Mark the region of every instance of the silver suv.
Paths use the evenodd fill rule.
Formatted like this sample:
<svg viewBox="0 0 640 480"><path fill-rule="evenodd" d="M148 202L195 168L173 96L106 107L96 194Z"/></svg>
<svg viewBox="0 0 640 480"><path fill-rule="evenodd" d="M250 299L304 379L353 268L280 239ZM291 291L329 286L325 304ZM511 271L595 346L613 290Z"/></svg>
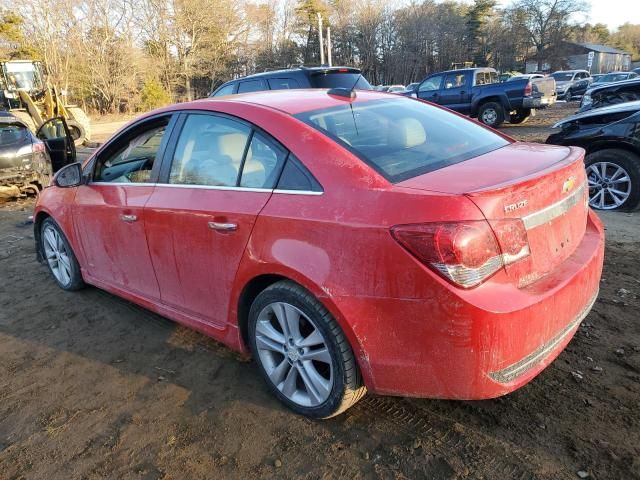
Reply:
<svg viewBox="0 0 640 480"><path fill-rule="evenodd" d="M557 98L568 101L575 96L582 96L586 91L593 80L589 72L585 70L567 70L565 71L556 71L551 76L556 80L556 90Z"/></svg>

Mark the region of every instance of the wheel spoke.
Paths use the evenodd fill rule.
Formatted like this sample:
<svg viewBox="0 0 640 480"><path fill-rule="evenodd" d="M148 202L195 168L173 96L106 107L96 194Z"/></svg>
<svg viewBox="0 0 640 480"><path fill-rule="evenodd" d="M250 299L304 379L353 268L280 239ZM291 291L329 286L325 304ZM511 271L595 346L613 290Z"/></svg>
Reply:
<svg viewBox="0 0 640 480"><path fill-rule="evenodd" d="M282 303L278 303L273 306L273 310L286 336L291 337L296 341L301 338L300 329L300 313L296 308L288 304Z"/></svg>
<svg viewBox="0 0 640 480"><path fill-rule="evenodd" d="M319 404L327 398L330 392L330 388L329 381L320 375L311 361L303 361L301 366L299 368L299 373L305 385L307 392L314 401L311 403Z"/></svg>
<svg viewBox="0 0 640 480"><path fill-rule="evenodd" d="M618 190L609 189L609 193L611 197L615 203L616 206L620 206L626 199L626 195L624 192L616 191Z"/></svg>
<svg viewBox="0 0 640 480"><path fill-rule="evenodd" d="M282 393L288 398L292 398L296 391L296 384L297 378L299 373L297 368L293 367L289 371L285 379L281 389Z"/></svg>
<svg viewBox="0 0 640 480"><path fill-rule="evenodd" d="M263 336L280 345L280 352L286 341L284 335L276 330L271 324L268 320L258 320L256 327L256 333L261 336Z"/></svg>
<svg viewBox="0 0 640 480"><path fill-rule="evenodd" d="M616 179L621 175L625 174L626 172L622 168L618 166L617 169L614 174L610 177L610 181L614 181Z"/></svg>
<svg viewBox="0 0 640 480"><path fill-rule="evenodd" d="M57 250L57 242L53 234L51 229L47 229L44 234L45 239L51 251L56 252Z"/></svg>
<svg viewBox="0 0 640 480"><path fill-rule="evenodd" d="M65 269L70 275L71 272L71 264L67 255L63 253L62 252L59 256L60 262Z"/></svg>
<svg viewBox="0 0 640 480"><path fill-rule="evenodd" d="M283 358L279 365L275 366L270 372L268 372L269 377L276 386L280 385L283 381L291 368L291 366L285 357Z"/></svg>
<svg viewBox="0 0 640 480"><path fill-rule="evenodd" d="M323 349L313 350L308 352L302 356L302 360L313 360L329 364L330 366L332 363L331 357L327 348L321 348Z"/></svg>
<svg viewBox="0 0 640 480"><path fill-rule="evenodd" d="M272 339L268 337L260 335L256 335L256 344L259 349L269 350L275 352L279 352L277 353L283 354L283 345Z"/></svg>
<svg viewBox="0 0 640 480"><path fill-rule="evenodd" d="M606 177L606 172L608 164L607 162L602 162L598 165L600 165L600 170L601 170L600 174L601 178L605 179Z"/></svg>
<svg viewBox="0 0 640 480"><path fill-rule="evenodd" d="M612 180L611 183L616 184L622 183L626 183L630 182L630 178L629 177L625 175L623 178L615 179L617 180Z"/></svg>
<svg viewBox="0 0 640 480"><path fill-rule="evenodd" d="M301 347L311 347L319 345L324 345L324 340L321 334L318 329L314 329L313 332L303 339L298 345Z"/></svg>

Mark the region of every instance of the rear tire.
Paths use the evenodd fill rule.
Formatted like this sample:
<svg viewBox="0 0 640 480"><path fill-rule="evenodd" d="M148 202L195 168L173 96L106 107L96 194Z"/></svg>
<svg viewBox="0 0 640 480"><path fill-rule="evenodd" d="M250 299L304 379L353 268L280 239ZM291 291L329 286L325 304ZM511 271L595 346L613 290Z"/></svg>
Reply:
<svg viewBox="0 0 640 480"><path fill-rule="evenodd" d="M590 206L596 209L630 211L635 210L640 202L640 156L626 150L614 148L597 151L586 156L585 164L589 187Z"/></svg>
<svg viewBox="0 0 640 480"><path fill-rule="evenodd" d="M53 219L49 217L43 221L40 230L40 248L43 256L54 279L60 288L69 291L79 290L85 286L78 261L69 243L61 229Z"/></svg>
<svg viewBox="0 0 640 480"><path fill-rule="evenodd" d="M479 121L488 126L493 128L497 128L503 123L505 119L505 115L504 108L499 103L495 102L488 102L480 106L478 113L478 117Z"/></svg>
<svg viewBox="0 0 640 480"><path fill-rule="evenodd" d="M329 418L340 414L361 399L366 392L354 354L344 334L334 319L324 306L306 290L291 281L280 281L270 286L258 295L251 307L249 314L249 345L262 376L271 392L296 413L314 418Z"/></svg>
<svg viewBox="0 0 640 480"><path fill-rule="evenodd" d="M531 113L531 109L524 109L520 110L517 110L516 113L510 115L509 122L509 123L514 124L522 124L526 122L530 117Z"/></svg>

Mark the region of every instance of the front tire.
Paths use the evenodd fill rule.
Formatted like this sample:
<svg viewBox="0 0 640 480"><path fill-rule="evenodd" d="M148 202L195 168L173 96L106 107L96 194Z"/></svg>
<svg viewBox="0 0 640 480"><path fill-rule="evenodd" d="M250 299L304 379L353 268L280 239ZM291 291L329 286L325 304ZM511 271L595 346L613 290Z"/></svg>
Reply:
<svg viewBox="0 0 640 480"><path fill-rule="evenodd" d="M85 286L77 259L68 241L60 228L53 219L47 218L42 223L40 231L40 246L43 256L54 279L60 288L70 291L78 290Z"/></svg>
<svg viewBox="0 0 640 480"><path fill-rule="evenodd" d="M251 307L249 314L249 343L253 356L268 387L284 404L297 413L314 418L328 418L338 415L359 401L366 393L354 354L344 334L332 316L320 302L302 287L290 281L280 281L270 286L258 295Z"/></svg>
<svg viewBox="0 0 640 480"><path fill-rule="evenodd" d="M573 93L571 89L570 88L565 92L564 99L567 103L568 102L570 101L573 95Z"/></svg>
<svg viewBox="0 0 640 480"><path fill-rule="evenodd" d="M619 210L630 211L635 210L640 202L640 157L626 150L618 149L607 149L588 154L585 160L585 164L589 188L589 202L591 207L600 210Z"/></svg>
<svg viewBox="0 0 640 480"><path fill-rule="evenodd" d="M499 103L493 102L487 102L481 106L478 112L478 119L484 124L488 126L493 128L497 128L504 122L505 118L505 113L503 107Z"/></svg>

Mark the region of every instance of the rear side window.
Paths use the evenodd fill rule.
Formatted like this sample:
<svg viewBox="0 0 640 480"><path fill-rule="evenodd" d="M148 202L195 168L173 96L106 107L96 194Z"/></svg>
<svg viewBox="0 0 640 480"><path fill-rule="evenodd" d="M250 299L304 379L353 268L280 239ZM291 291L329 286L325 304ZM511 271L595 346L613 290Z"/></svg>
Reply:
<svg viewBox="0 0 640 480"><path fill-rule="evenodd" d="M271 90L290 89L294 89L299 88L299 84L295 79L291 78L272 78L268 80L269 87Z"/></svg>
<svg viewBox="0 0 640 480"><path fill-rule="evenodd" d="M251 80L247 81L240 82L238 89L238 93L243 93L264 90L263 82L260 80Z"/></svg>
<svg viewBox="0 0 640 480"><path fill-rule="evenodd" d="M299 114L296 117L324 133L351 151L390 181L394 183L461 162L508 145L508 141L489 130L466 119L443 109L409 99L397 98L353 103Z"/></svg>
<svg viewBox="0 0 640 480"><path fill-rule="evenodd" d="M315 178L313 176L301 163L293 154L289 154L276 188L280 190L290 190L305 191L322 192L322 188Z"/></svg>
<svg viewBox="0 0 640 480"><path fill-rule="evenodd" d="M444 88L449 89L461 87L465 85L465 81L466 75L463 73L451 73L446 75Z"/></svg>
<svg viewBox="0 0 640 480"><path fill-rule="evenodd" d="M310 79L311 88L341 88L369 90L372 88L366 79L359 73L340 72L339 70L331 70L327 72L320 72L311 74Z"/></svg>

